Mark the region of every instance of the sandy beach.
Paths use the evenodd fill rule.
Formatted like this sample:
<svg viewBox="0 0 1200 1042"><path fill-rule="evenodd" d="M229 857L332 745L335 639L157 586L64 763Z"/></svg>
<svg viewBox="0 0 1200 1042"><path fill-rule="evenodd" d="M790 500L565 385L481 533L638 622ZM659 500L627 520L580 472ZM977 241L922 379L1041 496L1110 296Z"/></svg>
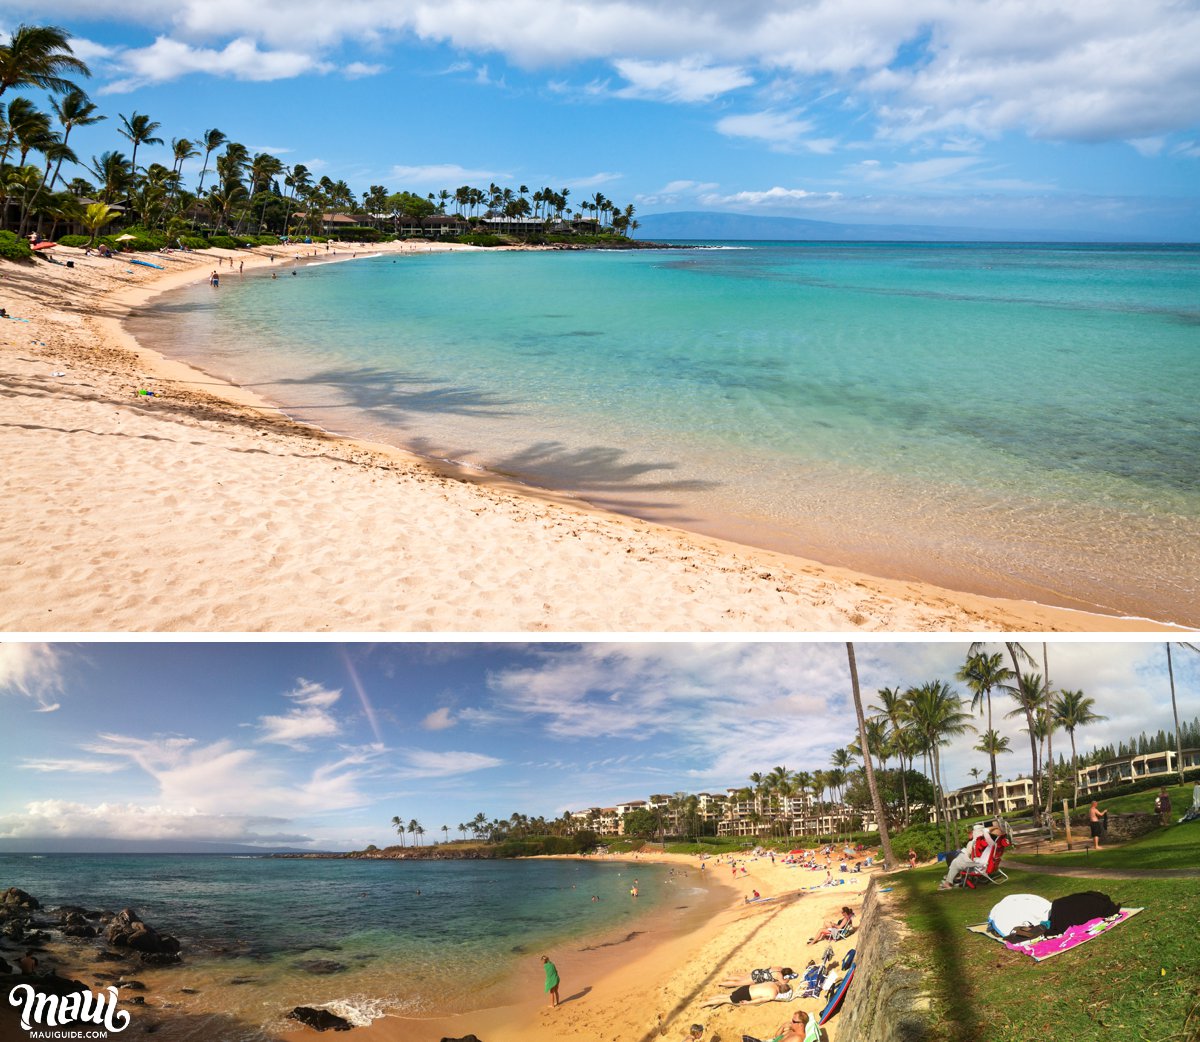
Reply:
<svg viewBox="0 0 1200 1042"><path fill-rule="evenodd" d="M522 998L512 1006L445 1019L425 1021L386 1017L351 1033L363 1042L431 1042L472 1033L489 1042L549 1042L566 1039L630 1042L663 1038L679 1042L693 1023L705 1026L704 1038L739 1039L743 1033L769 1039L796 1008L819 1012L826 1000L811 998L753 1006L702 1008L704 999L731 991L718 983L728 976L740 976L759 966L788 965L802 971L809 959L818 959L825 945L808 946L808 938L839 915L844 904L859 912L871 873L834 875L845 883L822 889L826 871L811 871L761 857L736 858L748 873L733 876L726 859L707 859L705 870L721 888L724 907L688 932L675 936L648 936L641 945L621 946L606 954L552 953L563 981L559 1008L548 1008L540 966L534 961L521 985ZM679 871L700 875L699 862L693 855L648 855L645 859L672 864ZM856 943L854 934L832 946L839 960ZM306 1028L282 1036L295 1042L315 1036ZM836 1040L836 1018L826 1027L826 1038ZM755 889L768 901L746 904Z"/></svg>
<svg viewBox="0 0 1200 1042"><path fill-rule="evenodd" d="M120 321L160 292L221 272L230 282L240 267L299 264L295 246L143 256L163 270L56 249L57 264L0 262L0 303L13 318L0 324L5 376L0 418L5 430L0 486L7 519L0 542L0 574L6 592L0 626L9 633L88 632L690 632L891 631L1020 632L1148 630L1152 623L960 593L913 581L886 580L603 512L567 495L534 489L498 476L425 460L388 446L351 441L294 422L246 390L228 385L131 340ZM370 252L418 253L446 247L392 243L381 247L341 247L340 260Z"/></svg>

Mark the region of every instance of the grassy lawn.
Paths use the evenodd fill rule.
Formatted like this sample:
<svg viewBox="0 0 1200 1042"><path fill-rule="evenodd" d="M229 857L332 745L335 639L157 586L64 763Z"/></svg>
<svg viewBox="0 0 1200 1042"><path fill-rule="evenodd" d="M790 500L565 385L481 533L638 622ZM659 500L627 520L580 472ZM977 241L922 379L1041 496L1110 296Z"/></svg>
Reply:
<svg viewBox="0 0 1200 1042"><path fill-rule="evenodd" d="M1181 825L1171 825L1119 846L1057 854L1031 855L1020 853L1019 859L1030 864L1097 868L1130 869L1200 868L1200 821Z"/></svg>
<svg viewBox="0 0 1200 1042"><path fill-rule="evenodd" d="M1128 813L1137 812L1154 813L1154 800L1160 790L1160 786L1151 786L1143 791L1107 800L1098 801L1101 809L1117 813ZM1185 785L1167 785L1168 791L1172 804L1172 820L1177 821L1192 804L1193 794L1193 782ZM1085 801L1079 805L1085 810L1089 804Z"/></svg>
<svg viewBox="0 0 1200 1042"><path fill-rule="evenodd" d="M1075 1042L1196 1042L1200 1037L1200 937L1195 926L1200 915L1200 879L1144 880L1090 880L1011 871L1009 883L983 889L936 892L939 871L926 869L894 875L891 882L900 897L900 913L913 933L906 943L905 961L920 968L931 991L935 1028L928 1042L1027 1042L1031 1039L1071 1040ZM1145 907L1145 911L1111 933L1042 963L967 932L967 926L985 922L994 903L1010 893L1035 893L1050 899L1087 889L1101 890L1125 907Z"/></svg>

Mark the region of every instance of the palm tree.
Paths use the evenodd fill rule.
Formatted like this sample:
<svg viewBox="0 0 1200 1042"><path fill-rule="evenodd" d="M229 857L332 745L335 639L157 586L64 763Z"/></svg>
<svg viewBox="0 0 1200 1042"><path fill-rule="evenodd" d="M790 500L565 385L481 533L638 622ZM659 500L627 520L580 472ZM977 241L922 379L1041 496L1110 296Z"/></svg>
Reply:
<svg viewBox="0 0 1200 1042"><path fill-rule="evenodd" d="M97 202L87 206L81 218L81 222L91 234L89 246L93 245L100 229L120 215L120 211L103 202Z"/></svg>
<svg viewBox="0 0 1200 1042"><path fill-rule="evenodd" d="M1059 692L1052 707L1052 711L1055 721L1067 731L1070 737L1072 750L1072 775L1074 779L1074 791L1073 806L1078 805L1078 781L1075 733L1077 728L1105 720L1106 717L1093 713L1094 698L1084 696L1081 690L1064 690Z"/></svg>
<svg viewBox="0 0 1200 1042"><path fill-rule="evenodd" d="M1038 696L1027 702L1022 695L1018 700L1025 712L1033 757L1033 771L1032 780L1035 793L1040 793L1040 780L1034 722L1034 715L1043 700ZM1013 665L1013 673L1019 690L1022 681L1021 663L1032 666L1035 662L1029 652L1018 642L1004 642ZM1038 816L1039 811L1035 802L1034 813L1035 820ZM1010 693L1014 692L1012 686L1005 686Z"/></svg>
<svg viewBox="0 0 1200 1042"><path fill-rule="evenodd" d="M1030 737L1032 765L1032 777L1035 796L1034 803L1034 814L1036 819L1040 811L1040 783L1038 738L1040 718L1040 708L1044 699L1044 684L1042 676L1036 673L1017 674L1016 685L1006 685L1006 688L1018 705L1006 715L1010 717L1024 716L1027 722L1026 730Z"/></svg>
<svg viewBox="0 0 1200 1042"><path fill-rule="evenodd" d="M449 826L445 824L440 828L443 833L443 844L447 843L448 841Z"/></svg>
<svg viewBox="0 0 1200 1042"><path fill-rule="evenodd" d="M218 148L227 140L225 134L216 127L205 131L201 142L204 147L204 162L197 191L198 195L202 193L205 178L208 168L208 162L212 152Z"/></svg>
<svg viewBox="0 0 1200 1042"><path fill-rule="evenodd" d="M133 150L130 162L131 168L136 172L136 155L140 144L162 144L164 139L154 136L154 132L161 128L161 123L151 121L148 115L140 114L135 111L130 118L120 113L119 115L123 127L118 132L132 142Z"/></svg>
<svg viewBox="0 0 1200 1042"><path fill-rule="evenodd" d="M879 831L885 870L891 870L895 862L886 820L871 761L871 755L861 697L853 643L847 642L847 651L853 699L858 723L859 739L869 789L871 794L873 810Z"/></svg>
<svg viewBox="0 0 1200 1042"><path fill-rule="evenodd" d="M936 795L944 825L948 849L955 846L940 773L940 747L949 743L950 738L971 729L969 714L962 710L963 700L944 681L933 681L907 691L909 720L924 740L932 762Z"/></svg>
<svg viewBox="0 0 1200 1042"><path fill-rule="evenodd" d="M404 836L405 828L404 823L399 816L394 816L391 820L391 824L398 834L401 840L401 846L404 846Z"/></svg>
<svg viewBox="0 0 1200 1042"><path fill-rule="evenodd" d="M957 679L966 683L972 694L972 710L982 711L986 705L987 731L993 731L991 691L995 688L1004 686L1014 674L1003 665L1003 657L998 653L989 655L982 651L970 651L964 666L957 672ZM996 764L994 758L990 761L993 807L995 813L999 814L998 783L996 773Z"/></svg>
<svg viewBox="0 0 1200 1042"><path fill-rule="evenodd" d="M980 735L980 742L973 747L975 751L985 753L989 758L989 763L994 764L998 755L1011 753L1009 737L998 735L996 731L989 729ZM999 803L995 801L993 808L995 816L1000 817L1002 812ZM997 786L993 785L993 793Z"/></svg>
<svg viewBox="0 0 1200 1042"><path fill-rule="evenodd" d="M63 130L62 143L66 147L71 131L76 127L86 127L105 120L106 116L97 114L97 107L81 89L73 88L65 93L61 98L51 98L51 105ZM49 184L51 191L57 183L63 158L75 162L70 156L62 156L58 161Z"/></svg>
<svg viewBox="0 0 1200 1042"><path fill-rule="evenodd" d="M66 30L55 26L30 26L21 23L5 44L0 44L0 96L10 87L37 87L55 94L64 94L75 88L74 84L63 77L63 73L76 73L83 76L90 76L90 71L85 63L74 55L68 41L72 35Z"/></svg>
<svg viewBox="0 0 1200 1042"><path fill-rule="evenodd" d="M417 842L415 838L417 835L419 826L419 822L414 818L409 821L407 825L406 830L410 835L414 836L414 842Z"/></svg>

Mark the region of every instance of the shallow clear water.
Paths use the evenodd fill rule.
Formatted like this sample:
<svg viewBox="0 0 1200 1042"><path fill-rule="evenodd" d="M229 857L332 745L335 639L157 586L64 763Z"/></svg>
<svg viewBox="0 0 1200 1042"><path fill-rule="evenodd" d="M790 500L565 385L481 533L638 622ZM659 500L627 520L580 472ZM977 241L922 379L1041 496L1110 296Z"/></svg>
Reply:
<svg viewBox="0 0 1200 1042"><path fill-rule="evenodd" d="M90 909L133 907L149 925L182 941L184 964L164 970L117 969L143 980L172 1003L203 1036L212 1038L214 1011L239 1022L238 1037L251 1038L293 1006L345 1002L349 1011L419 1015L477 1009L511 1000L504 987L520 963L536 964L542 952L557 958L580 947L581 939L624 935L649 913L695 903L701 892L662 866L579 861L439 861L272 859L199 855L0 855L0 890L14 884L38 898L45 908L74 903ZM94 941L82 941L80 965L91 964ZM317 960L339 965L331 974L313 972ZM635 875L642 895L635 902L627 893ZM179 991L185 986L201 993L190 997Z"/></svg>
<svg viewBox="0 0 1200 1042"><path fill-rule="evenodd" d="M384 440L574 491L603 506L887 575L920 578L963 589L1196 623L1200 572L1200 248L1190 247L763 243L732 248L642 252L458 253L326 264L196 287L163 298L133 329L145 343L257 390L289 412L339 432Z"/></svg>

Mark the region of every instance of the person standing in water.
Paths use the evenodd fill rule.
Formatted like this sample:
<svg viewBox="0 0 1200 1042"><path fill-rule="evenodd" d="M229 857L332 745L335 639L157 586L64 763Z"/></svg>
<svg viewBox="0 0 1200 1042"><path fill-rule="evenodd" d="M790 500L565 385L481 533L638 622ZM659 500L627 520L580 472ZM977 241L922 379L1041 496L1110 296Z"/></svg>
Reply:
<svg viewBox="0 0 1200 1042"><path fill-rule="evenodd" d="M542 955L541 960L545 970L545 982L544 991L551 996L550 1007L556 1007L559 1003L559 993L560 979L555 964L549 960L548 956Z"/></svg>

